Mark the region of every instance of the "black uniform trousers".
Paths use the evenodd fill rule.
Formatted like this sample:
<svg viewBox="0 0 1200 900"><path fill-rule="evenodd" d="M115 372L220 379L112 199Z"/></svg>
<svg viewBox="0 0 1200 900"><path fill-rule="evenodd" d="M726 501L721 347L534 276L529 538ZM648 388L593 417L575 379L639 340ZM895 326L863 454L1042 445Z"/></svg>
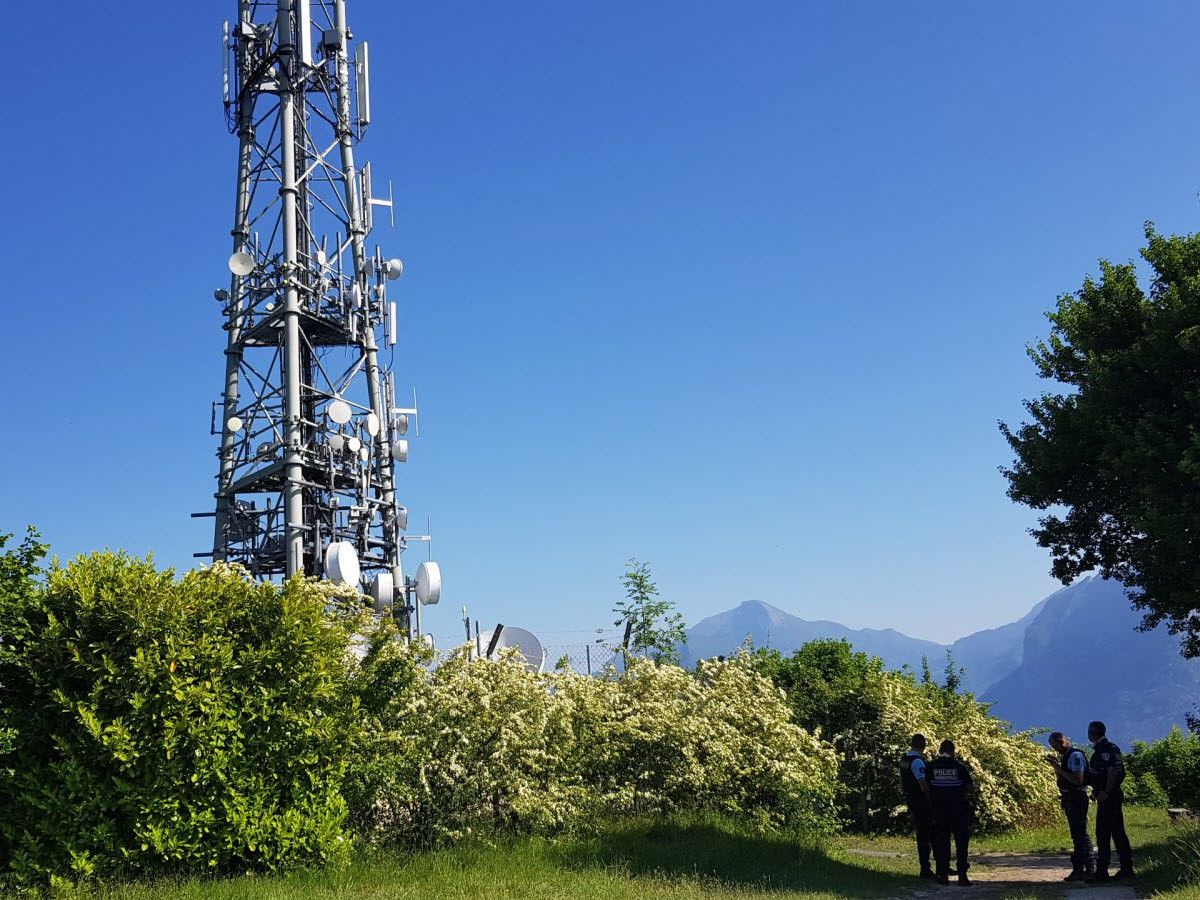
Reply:
<svg viewBox="0 0 1200 900"><path fill-rule="evenodd" d="M931 868L930 864L931 844L933 825L932 812L928 801L923 797L919 799L911 798L907 800L908 808L915 832L916 842L921 871L925 871Z"/></svg>
<svg viewBox="0 0 1200 900"><path fill-rule="evenodd" d="M933 818L934 822L932 846L938 875L949 874L951 837L953 837L957 862L957 871L960 876L965 875L969 867L968 856L970 834L974 818L973 810L970 805L962 803L933 806Z"/></svg>
<svg viewBox="0 0 1200 900"><path fill-rule="evenodd" d="M1123 814L1123 798L1119 789L1105 800L1097 802L1096 830L1097 856L1097 871L1105 871L1109 866L1111 858L1111 845L1115 843L1121 868L1132 869L1132 854L1130 842L1125 829Z"/></svg>
<svg viewBox="0 0 1200 900"><path fill-rule="evenodd" d="M1089 800L1085 791L1078 790L1062 793L1060 797L1063 810L1066 816L1072 841L1073 849L1070 859L1075 869L1083 869L1091 859L1094 849L1087 827L1087 821Z"/></svg>

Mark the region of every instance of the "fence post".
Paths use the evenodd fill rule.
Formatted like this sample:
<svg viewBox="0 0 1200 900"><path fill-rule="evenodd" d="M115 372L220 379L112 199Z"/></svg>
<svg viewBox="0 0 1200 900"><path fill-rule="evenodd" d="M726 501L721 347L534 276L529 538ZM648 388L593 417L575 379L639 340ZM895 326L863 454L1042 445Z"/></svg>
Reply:
<svg viewBox="0 0 1200 900"><path fill-rule="evenodd" d="M590 650L590 644L585 644L585 651L587 671L588 676L592 675L591 657Z"/></svg>

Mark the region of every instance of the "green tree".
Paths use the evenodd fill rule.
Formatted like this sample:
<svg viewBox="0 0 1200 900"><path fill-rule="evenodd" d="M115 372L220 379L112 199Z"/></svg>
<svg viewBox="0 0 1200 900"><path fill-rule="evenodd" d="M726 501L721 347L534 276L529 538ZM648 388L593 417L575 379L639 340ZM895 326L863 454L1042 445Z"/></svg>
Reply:
<svg viewBox="0 0 1200 900"><path fill-rule="evenodd" d="M677 663L679 658L678 646L685 638L684 623L673 602L658 598L658 588L651 578L651 571L648 564L631 559L622 580L627 595L612 610L618 617L613 624L620 627L630 625L629 649L635 653L647 656L661 662Z"/></svg>
<svg viewBox="0 0 1200 900"><path fill-rule="evenodd" d="M1000 428L1016 455L1012 468L1004 469L1011 499L1044 512L1031 534L1053 554L1052 573L1065 583L1094 569L1125 584L1135 605L1145 613L1143 628L1164 624L1182 637L1184 656L1200 656L1200 434L1200 235L1161 236L1146 224L1147 246L1140 251L1152 275L1147 290L1140 285L1134 264L1116 265L1102 260L1100 279L1087 278L1078 292L1061 296L1050 318L1050 335L1027 350L1040 376L1063 387L1024 403L1031 420L1013 428L1001 422Z"/></svg>

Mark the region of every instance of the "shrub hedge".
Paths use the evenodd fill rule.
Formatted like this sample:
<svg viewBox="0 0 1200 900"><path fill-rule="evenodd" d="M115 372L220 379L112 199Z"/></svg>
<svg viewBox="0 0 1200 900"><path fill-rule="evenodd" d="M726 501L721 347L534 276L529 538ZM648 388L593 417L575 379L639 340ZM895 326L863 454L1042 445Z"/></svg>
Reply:
<svg viewBox="0 0 1200 900"><path fill-rule="evenodd" d="M223 564L191 572L180 578L122 554L96 553L49 572L43 588L27 578L9 580L0 596L0 725L7 737L0 760L0 865L19 882L43 882L50 877L262 870L337 860L346 854L345 805L341 789L356 721L345 626L326 612L327 598L315 583L296 579L281 587L252 580L242 571Z"/></svg>
<svg viewBox="0 0 1200 900"><path fill-rule="evenodd" d="M993 829L1054 816L1054 786L1037 747L996 720L974 700L894 672L846 647L812 646L790 661L757 653L701 663L695 670L635 659L624 673L595 678L565 672L531 674L514 655L493 663L470 658L465 648L434 664L426 647L402 643L390 621L374 622L359 602L311 579L258 583L239 568L220 564L178 576L122 554L96 553L40 573L41 546L31 534L20 547L0 554L0 879L17 886L97 877L261 871L340 862L354 840L420 847L503 831L546 833L589 826L605 815L698 810L819 834L833 831L848 809L872 827L900 822L896 762L913 730L956 739L981 783L981 824Z"/></svg>

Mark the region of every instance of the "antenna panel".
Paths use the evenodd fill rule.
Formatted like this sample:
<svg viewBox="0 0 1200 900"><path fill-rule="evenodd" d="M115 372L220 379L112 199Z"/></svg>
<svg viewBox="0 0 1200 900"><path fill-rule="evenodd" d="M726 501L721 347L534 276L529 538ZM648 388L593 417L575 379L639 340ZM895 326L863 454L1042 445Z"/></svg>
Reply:
<svg viewBox="0 0 1200 900"><path fill-rule="evenodd" d="M358 45L356 52L356 94L358 122L360 129L364 129L370 124L370 86L368 45L365 41Z"/></svg>
<svg viewBox="0 0 1200 900"><path fill-rule="evenodd" d="M297 0L298 35L300 56L303 63L310 66L313 64L312 47L311 0Z"/></svg>

